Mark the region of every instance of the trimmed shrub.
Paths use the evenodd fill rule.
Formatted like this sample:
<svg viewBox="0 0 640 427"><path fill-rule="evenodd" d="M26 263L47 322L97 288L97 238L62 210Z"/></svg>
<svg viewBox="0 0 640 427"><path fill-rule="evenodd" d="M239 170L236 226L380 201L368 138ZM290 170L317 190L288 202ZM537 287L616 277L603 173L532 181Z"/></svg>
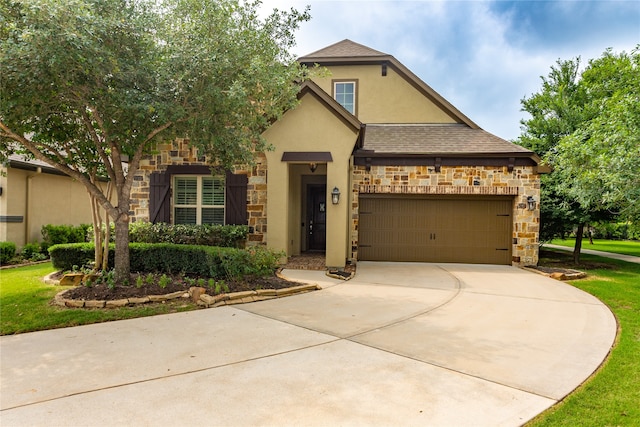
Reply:
<svg viewBox="0 0 640 427"><path fill-rule="evenodd" d="M15 243L11 242L0 242L0 264L5 264L9 262L16 254L16 247Z"/></svg>
<svg viewBox="0 0 640 427"><path fill-rule="evenodd" d="M68 244L59 244L49 247L48 250L50 256L54 267L66 271L86 266L94 262L95 254L95 248L93 243L72 243ZM113 265L114 258L113 253L114 245L111 245L109 256L109 264Z"/></svg>
<svg viewBox="0 0 640 427"><path fill-rule="evenodd" d="M130 243L168 243L190 245L197 245L240 248L244 246L249 230L248 226L244 225L192 225L186 224L174 225L163 223L135 222L129 225L130 239ZM115 238L114 224L111 223L110 241L113 242ZM88 233L89 241L93 241L93 227L89 226Z"/></svg>
<svg viewBox="0 0 640 427"><path fill-rule="evenodd" d="M78 226L68 225L58 225L48 224L41 227L41 231L43 239L42 246L45 250L54 245L59 244L87 242L87 231L91 226L87 224L83 224Z"/></svg>
<svg viewBox="0 0 640 427"><path fill-rule="evenodd" d="M163 223L136 222L130 224L130 241L138 243L169 243L189 245L198 245L228 247L242 247L247 237L249 229L247 225L213 225L209 224L201 225L190 225L184 224L174 225Z"/></svg>
<svg viewBox="0 0 640 427"><path fill-rule="evenodd" d="M151 244L145 243L130 243L130 264L132 272L180 273L218 279L231 278L240 278L246 276L264 276L272 273L278 265L278 261L282 255L265 248L252 248L248 250L243 249L196 245L186 245L166 243ZM94 245L90 243L66 244L52 246L49 250L54 267L63 270L69 270L89 266L94 260ZM113 265L115 248L111 244L109 255L109 265Z"/></svg>
<svg viewBox="0 0 640 427"><path fill-rule="evenodd" d="M40 243L36 242L32 242L34 243L29 243L23 246L21 253L22 258L26 260L38 261L43 260L47 258L47 254L43 253Z"/></svg>

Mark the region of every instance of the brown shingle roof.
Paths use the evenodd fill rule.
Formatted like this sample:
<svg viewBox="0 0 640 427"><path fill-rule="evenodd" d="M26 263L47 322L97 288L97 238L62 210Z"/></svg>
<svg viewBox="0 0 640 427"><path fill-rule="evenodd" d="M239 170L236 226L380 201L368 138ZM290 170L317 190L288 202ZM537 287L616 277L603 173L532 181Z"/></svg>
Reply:
<svg viewBox="0 0 640 427"><path fill-rule="evenodd" d="M354 42L350 40L346 39L339 42L299 58L299 62L313 62L313 58L321 58L325 59L329 58L354 57L370 57L381 56L385 57L389 55Z"/></svg>
<svg viewBox="0 0 640 427"><path fill-rule="evenodd" d="M377 153L436 154L504 154L509 153L525 155L534 153L526 149L496 136L481 129L474 129L462 124L367 124L362 148Z"/></svg>

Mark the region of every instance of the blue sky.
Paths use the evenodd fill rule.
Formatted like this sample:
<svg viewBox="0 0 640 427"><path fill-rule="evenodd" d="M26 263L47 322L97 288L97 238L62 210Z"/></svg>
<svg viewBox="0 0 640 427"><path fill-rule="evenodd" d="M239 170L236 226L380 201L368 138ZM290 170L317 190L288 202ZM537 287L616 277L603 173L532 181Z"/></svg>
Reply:
<svg viewBox="0 0 640 427"><path fill-rule="evenodd" d="M307 5L311 6L311 21L304 23L296 34L297 44L293 54L302 56L347 38L375 49L392 55L484 129L506 139L516 139L520 134L520 120L528 116L521 109L520 99L539 91L541 84L540 76L546 76L558 59L569 59L580 56L584 65L591 59L599 57L607 48L630 53L640 42L640 0L617 1L401 1L397 0L359 1L297 0L263 0L262 10L266 13L274 8L285 10L292 7L301 10Z"/></svg>

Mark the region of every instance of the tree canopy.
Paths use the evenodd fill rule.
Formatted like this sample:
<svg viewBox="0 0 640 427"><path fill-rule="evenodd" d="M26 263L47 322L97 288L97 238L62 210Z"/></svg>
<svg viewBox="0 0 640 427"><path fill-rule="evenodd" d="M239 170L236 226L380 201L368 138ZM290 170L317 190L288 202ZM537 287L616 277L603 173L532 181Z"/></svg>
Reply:
<svg viewBox="0 0 640 427"><path fill-rule="evenodd" d="M566 233L575 227L579 228L574 257L578 261L583 227L588 222L624 214L625 218L637 217L640 211L638 206L640 166L640 117L639 112L640 88L639 52L637 48L630 54L615 54L609 49L600 58L589 61L584 70L580 70L580 58L569 60L558 60L547 77L543 77L540 91L522 100L523 109L532 116L522 122L523 132L517 142L539 154L553 169L552 174L542 177L541 226L541 239L549 239Z"/></svg>
<svg viewBox="0 0 640 427"><path fill-rule="evenodd" d="M606 209L617 213L624 219L640 220L640 51L636 50L630 55L623 53L617 55L608 50L602 57L591 61L582 75L581 84L585 89L587 100L586 108L592 112L593 118L584 122L571 134L560 140L557 151L547 157L558 167L563 179L560 189L563 193L577 201L582 206L589 209Z"/></svg>
<svg viewBox="0 0 640 427"><path fill-rule="evenodd" d="M89 192L116 222L116 276L124 280L128 274L128 216L133 178L143 157L151 152L159 141L179 136L187 137L211 163L227 167L235 163L251 163L253 151L266 148L261 134L271 122L296 105L297 83L305 78L305 71L288 52L295 43L294 32L302 21L309 19L308 11L275 11L265 19L258 18L259 1L213 0L0 0L0 157L15 153L25 153L49 164L84 184ZM115 201L111 201L92 177L100 174L108 177L115 190Z"/></svg>

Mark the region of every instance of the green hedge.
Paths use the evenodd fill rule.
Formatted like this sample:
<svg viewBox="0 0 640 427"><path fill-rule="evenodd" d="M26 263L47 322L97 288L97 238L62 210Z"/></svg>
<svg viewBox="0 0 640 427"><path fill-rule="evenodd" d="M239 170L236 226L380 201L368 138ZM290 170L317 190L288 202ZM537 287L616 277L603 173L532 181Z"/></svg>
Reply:
<svg viewBox="0 0 640 427"><path fill-rule="evenodd" d="M12 242L0 242L0 264L5 264L9 262L16 254L16 245Z"/></svg>
<svg viewBox="0 0 640 427"><path fill-rule="evenodd" d="M227 248L197 245L131 243L130 248L130 264L132 272L180 273L220 279L253 275L263 276L272 273L278 265L280 254L261 247L247 249ZM54 267L63 270L71 270L89 265L94 261L94 245L90 243L55 245L49 251ZM109 265L113 267L114 259L114 246L111 245L109 256Z"/></svg>
<svg viewBox="0 0 640 427"><path fill-rule="evenodd" d="M242 247L247 238L249 229L247 225L213 225L209 224L201 225L174 225L163 223L136 222L130 224L130 241L138 243L169 243L191 245L200 245L226 247Z"/></svg>
<svg viewBox="0 0 640 427"><path fill-rule="evenodd" d="M42 247L46 250L51 246L59 244L87 242L87 231L91 226L87 224L83 224L78 226L68 225L58 225L48 224L42 226L41 233L43 238Z"/></svg>
<svg viewBox="0 0 640 427"><path fill-rule="evenodd" d="M130 242L135 243L166 243L228 247L243 247L247 238L249 230L248 226L244 225L190 225L186 224L174 225L163 223L135 222L130 224L129 228L130 234ZM115 237L114 223L110 223L111 231L110 238L113 243ZM89 236L89 241L93 241L93 228L91 225L88 230Z"/></svg>

